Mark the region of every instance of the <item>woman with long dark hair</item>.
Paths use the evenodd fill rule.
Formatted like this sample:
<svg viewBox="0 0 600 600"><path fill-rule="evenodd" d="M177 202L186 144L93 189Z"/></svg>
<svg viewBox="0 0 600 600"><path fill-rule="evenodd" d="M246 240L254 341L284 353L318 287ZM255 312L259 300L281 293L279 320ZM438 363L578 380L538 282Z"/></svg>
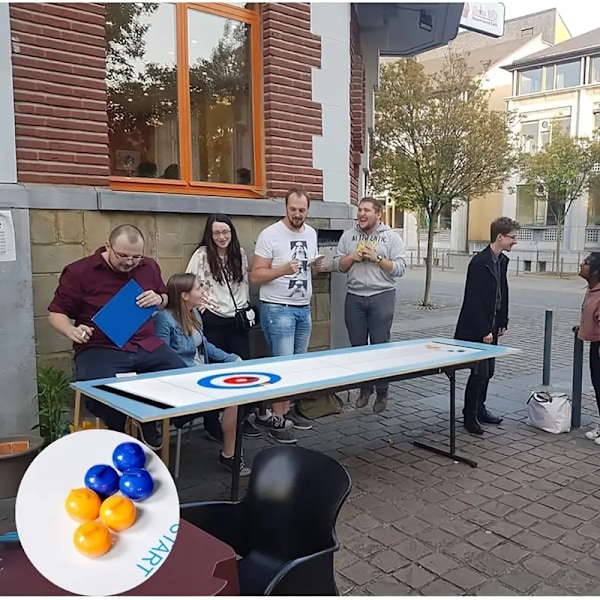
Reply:
<svg viewBox="0 0 600 600"><path fill-rule="evenodd" d="M193 254L187 266L186 271L195 275L204 287L207 297L207 301L202 314L205 334L208 340L225 351L236 354L245 360L250 358L248 331L240 327L236 318L236 312L249 307L248 258L240 244L235 226L229 216L219 213L209 215L201 243ZM245 437L259 437L261 432L246 420L244 431ZM214 432L207 430L211 438Z"/></svg>

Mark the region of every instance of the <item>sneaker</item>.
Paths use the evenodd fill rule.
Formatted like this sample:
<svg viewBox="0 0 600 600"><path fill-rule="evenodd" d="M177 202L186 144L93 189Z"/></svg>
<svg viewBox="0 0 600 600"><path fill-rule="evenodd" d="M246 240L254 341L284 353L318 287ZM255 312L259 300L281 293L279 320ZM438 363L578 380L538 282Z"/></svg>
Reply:
<svg viewBox="0 0 600 600"><path fill-rule="evenodd" d="M245 421L243 428L243 437L248 438L256 438L262 436L261 431L258 430L256 426L248 421Z"/></svg>
<svg viewBox="0 0 600 600"><path fill-rule="evenodd" d="M376 398L373 407L373 413L380 413L385 410L387 406L388 396L387 392L377 392Z"/></svg>
<svg viewBox="0 0 600 600"><path fill-rule="evenodd" d="M293 434L291 429L280 429L270 429L268 435L278 442L284 444L294 444L298 442L297 438Z"/></svg>
<svg viewBox="0 0 600 600"><path fill-rule="evenodd" d="M300 416L295 408L293 406L286 416L286 420L292 421L293 428L300 430L309 430L313 428L313 424L308 420Z"/></svg>
<svg viewBox="0 0 600 600"><path fill-rule="evenodd" d="M585 433L585 437L588 439L593 440L597 440L600 436L600 426L599 424L595 424L592 428Z"/></svg>
<svg viewBox="0 0 600 600"><path fill-rule="evenodd" d="M256 418L254 425L259 428L263 428L271 430L275 430L290 429L293 427L293 423L288 419L284 419L284 418L273 413L269 413L268 419L263 419L259 417Z"/></svg>
<svg viewBox="0 0 600 600"><path fill-rule="evenodd" d="M230 471L233 472L235 463L235 460L233 456L229 457L225 457L220 451L219 456L219 463L224 466ZM246 466L242 455L240 462L240 477L244 477L249 476L252 472L250 468Z"/></svg>
<svg viewBox="0 0 600 600"><path fill-rule="evenodd" d="M362 389L358 398L356 402L356 408L362 408L366 407L372 394L372 390Z"/></svg>

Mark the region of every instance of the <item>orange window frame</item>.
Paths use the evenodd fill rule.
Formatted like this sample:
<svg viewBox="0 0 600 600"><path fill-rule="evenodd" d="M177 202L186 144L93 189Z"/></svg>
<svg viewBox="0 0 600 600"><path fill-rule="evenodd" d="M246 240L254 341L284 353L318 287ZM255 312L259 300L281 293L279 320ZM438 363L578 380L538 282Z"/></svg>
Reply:
<svg viewBox="0 0 600 600"><path fill-rule="evenodd" d="M117 191L124 191L203 195L220 197L263 198L265 185L264 176L262 89L262 74L260 26L260 12L258 4L254 9L241 8L234 5L215 3L176 3L175 8L176 55L177 61L179 112L180 180L149 179L136 177L110 177L110 189ZM251 26L251 70L253 150L253 162L255 181L253 186L208 182L197 182L192 180L191 116L189 85L188 24L189 10L195 10L244 22Z"/></svg>

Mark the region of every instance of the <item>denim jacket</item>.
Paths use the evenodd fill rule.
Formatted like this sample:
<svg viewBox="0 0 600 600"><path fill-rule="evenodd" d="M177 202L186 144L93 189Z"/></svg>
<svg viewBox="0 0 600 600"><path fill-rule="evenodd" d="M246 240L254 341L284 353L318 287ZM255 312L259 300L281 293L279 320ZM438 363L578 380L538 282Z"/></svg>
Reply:
<svg viewBox="0 0 600 600"><path fill-rule="evenodd" d="M194 358L196 354L196 347L194 341L193 336L184 334L180 326L173 315L169 310L163 309L155 313L153 317L156 335L161 339L173 350L177 353L188 366L194 366ZM233 362L241 359L235 354L228 353L218 348L207 340L202 331L202 346L199 351L203 353L205 364L212 363ZM201 316L199 311L194 312L201 323Z"/></svg>

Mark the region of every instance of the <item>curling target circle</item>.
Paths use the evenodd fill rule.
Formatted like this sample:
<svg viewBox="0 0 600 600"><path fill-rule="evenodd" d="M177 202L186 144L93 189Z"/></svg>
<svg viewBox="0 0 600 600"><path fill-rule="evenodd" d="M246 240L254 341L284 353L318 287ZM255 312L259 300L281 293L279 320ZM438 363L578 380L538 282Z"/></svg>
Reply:
<svg viewBox="0 0 600 600"><path fill-rule="evenodd" d="M276 383L281 380L281 376L272 373L258 372L235 372L221 375L210 375L199 380L197 384L202 387L217 389L244 389L258 387Z"/></svg>

